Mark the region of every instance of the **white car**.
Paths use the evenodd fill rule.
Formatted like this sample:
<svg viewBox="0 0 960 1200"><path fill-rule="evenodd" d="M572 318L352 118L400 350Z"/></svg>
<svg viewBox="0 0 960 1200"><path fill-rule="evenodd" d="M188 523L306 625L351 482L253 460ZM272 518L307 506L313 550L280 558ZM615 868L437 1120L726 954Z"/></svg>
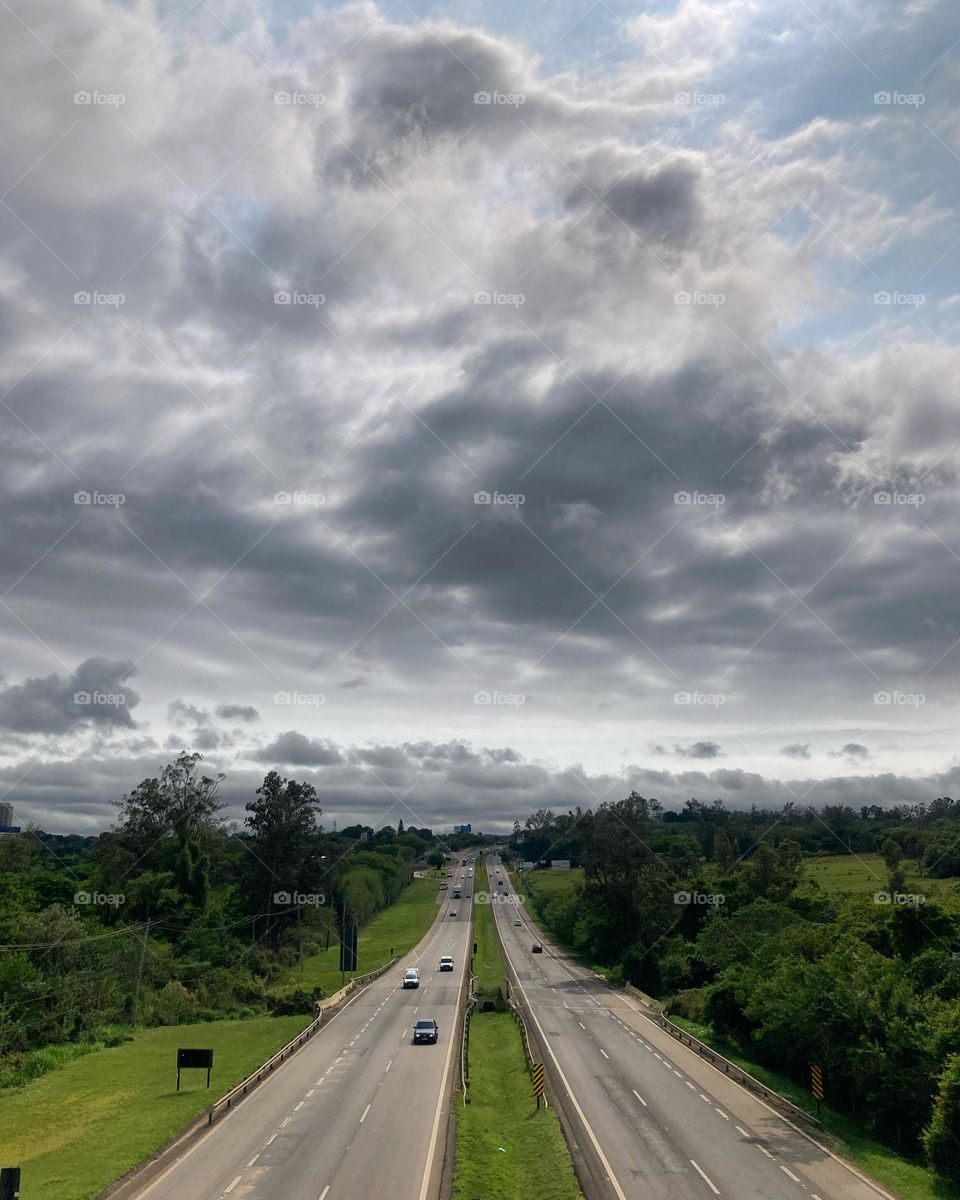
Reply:
<svg viewBox="0 0 960 1200"><path fill-rule="evenodd" d="M441 972L454 970L454 960L452 956L442 956L439 961L439 969Z"/></svg>
<svg viewBox="0 0 960 1200"><path fill-rule="evenodd" d="M404 989L409 988L418 988L420 984L420 971L416 968L409 968L404 973L402 985Z"/></svg>

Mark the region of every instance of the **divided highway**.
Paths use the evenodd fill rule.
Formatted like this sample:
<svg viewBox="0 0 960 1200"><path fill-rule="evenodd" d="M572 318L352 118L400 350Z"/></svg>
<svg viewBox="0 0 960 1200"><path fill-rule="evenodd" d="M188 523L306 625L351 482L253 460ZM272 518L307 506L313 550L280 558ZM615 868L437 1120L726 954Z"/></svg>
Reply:
<svg viewBox="0 0 960 1200"><path fill-rule="evenodd" d="M136 1200L340 1200L365 1200L380 1195L396 1200L432 1200L439 1192L439 1172L434 1170L437 1149L443 1150L449 1069L459 1044L454 1034L470 949L472 878L456 865L451 883L464 882L463 900L451 900L452 890L440 893L440 910L432 928L414 951L358 994L309 1043L152 1182L135 1192ZM433 1017L440 1025L437 1045L412 1045L413 1025L419 1017ZM422 971L420 989L401 989L403 970L414 965ZM453 955L455 972L438 973L440 956Z"/></svg>
<svg viewBox="0 0 960 1200"><path fill-rule="evenodd" d="M494 910L505 951L556 1071L563 1079L609 1181L609 1196L622 1200L710 1200L717 1196L743 1200L889 1200L889 1196L803 1134L763 1102L664 1032L631 997L557 954L534 926L521 905L494 903ZM505 868L494 858L488 859L489 892L515 895ZM543 954L530 953L534 940L543 944Z"/></svg>

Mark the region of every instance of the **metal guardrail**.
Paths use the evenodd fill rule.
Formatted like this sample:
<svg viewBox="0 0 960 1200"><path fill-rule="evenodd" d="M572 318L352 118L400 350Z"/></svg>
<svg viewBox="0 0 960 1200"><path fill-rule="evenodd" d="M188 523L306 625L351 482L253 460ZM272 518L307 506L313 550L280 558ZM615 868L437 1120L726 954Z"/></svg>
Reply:
<svg viewBox="0 0 960 1200"><path fill-rule="evenodd" d="M241 1100L269 1074L319 1031L347 996L356 990L382 975L393 966L397 959L393 957L388 963L376 970L354 978L342 989L329 998L314 1021L258 1068L207 1109L207 1124L212 1125L217 1118Z"/></svg>
<svg viewBox="0 0 960 1200"><path fill-rule="evenodd" d="M706 1044L673 1023L664 1012L654 1009L652 1016L659 1026L677 1040L695 1050L702 1058L749 1090L787 1110L796 1118L821 1127L822 1122L813 1114L792 1103L779 1093L767 1087L736 1064L729 1060ZM637 991L627 984L627 991Z"/></svg>

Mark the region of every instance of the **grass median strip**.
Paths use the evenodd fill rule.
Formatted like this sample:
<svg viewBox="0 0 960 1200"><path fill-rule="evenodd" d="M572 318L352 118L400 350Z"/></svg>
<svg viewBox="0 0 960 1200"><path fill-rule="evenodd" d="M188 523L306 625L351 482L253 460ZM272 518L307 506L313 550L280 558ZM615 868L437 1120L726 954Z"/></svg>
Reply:
<svg viewBox="0 0 960 1200"><path fill-rule="evenodd" d="M469 1103L458 1109L456 1155L453 1194L455 1200L582 1200L570 1155L554 1112L542 1105L538 1111L519 1029L511 1013L498 1011L476 1012L471 1019L469 1038ZM474 967L484 993L495 992L505 972L495 932L491 904L475 905L475 939L479 945Z"/></svg>

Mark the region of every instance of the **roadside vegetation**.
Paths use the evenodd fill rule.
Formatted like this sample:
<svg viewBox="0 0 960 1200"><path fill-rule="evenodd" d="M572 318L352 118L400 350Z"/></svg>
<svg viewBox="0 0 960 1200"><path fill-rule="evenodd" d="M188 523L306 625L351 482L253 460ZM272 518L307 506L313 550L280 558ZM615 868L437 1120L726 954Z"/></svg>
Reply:
<svg viewBox="0 0 960 1200"><path fill-rule="evenodd" d="M583 1200L568 1149L555 1114L543 1104L537 1108L520 1031L511 1013L496 1009L484 1012L476 1010L470 1019L469 1042L469 1103L458 1107L455 1169L453 1188L454 1200ZM474 904L474 937L479 948L472 964L481 998L499 997L505 970L496 935L491 904Z"/></svg>
<svg viewBox="0 0 960 1200"><path fill-rule="evenodd" d="M176 1093L176 1050L183 1042L183 1030L173 1027L142 1030L112 1048L68 1062L52 1075L0 1094L0 1139L4 1163L22 1166L22 1195L47 1200L88 1200L149 1155L296 1035L305 1023L303 1017L263 1018L197 1024L190 1031L190 1043L215 1049L211 1088L207 1091L205 1071L184 1071L180 1093Z"/></svg>
<svg viewBox="0 0 960 1200"><path fill-rule="evenodd" d="M386 962L391 945L401 954L415 943L433 920L435 884L413 880L415 865L440 870L445 851L429 829L394 827L324 830L313 786L270 772L250 799L242 829L226 824L219 795L220 779L203 775L200 755L183 753L155 778L146 779L117 801L114 828L98 837L52 836L35 829L0 838L0 1089L21 1084L93 1050L116 1045L134 1029L276 1015L308 1017L318 999L340 987L339 950L342 923L359 926L359 974Z"/></svg>
<svg viewBox="0 0 960 1200"><path fill-rule="evenodd" d="M682 812L664 812L657 802L632 793L626 800L558 815L542 810L514 829L510 850L518 861L570 860L582 873L537 871L524 877L533 908L560 943L578 957L656 997L753 1072L766 1069L809 1098L810 1065L821 1065L832 1119L842 1124L848 1153L904 1195L955 1195L945 1181L960 1185L960 889L960 804L949 798L888 810L874 806L742 812L691 800Z"/></svg>

